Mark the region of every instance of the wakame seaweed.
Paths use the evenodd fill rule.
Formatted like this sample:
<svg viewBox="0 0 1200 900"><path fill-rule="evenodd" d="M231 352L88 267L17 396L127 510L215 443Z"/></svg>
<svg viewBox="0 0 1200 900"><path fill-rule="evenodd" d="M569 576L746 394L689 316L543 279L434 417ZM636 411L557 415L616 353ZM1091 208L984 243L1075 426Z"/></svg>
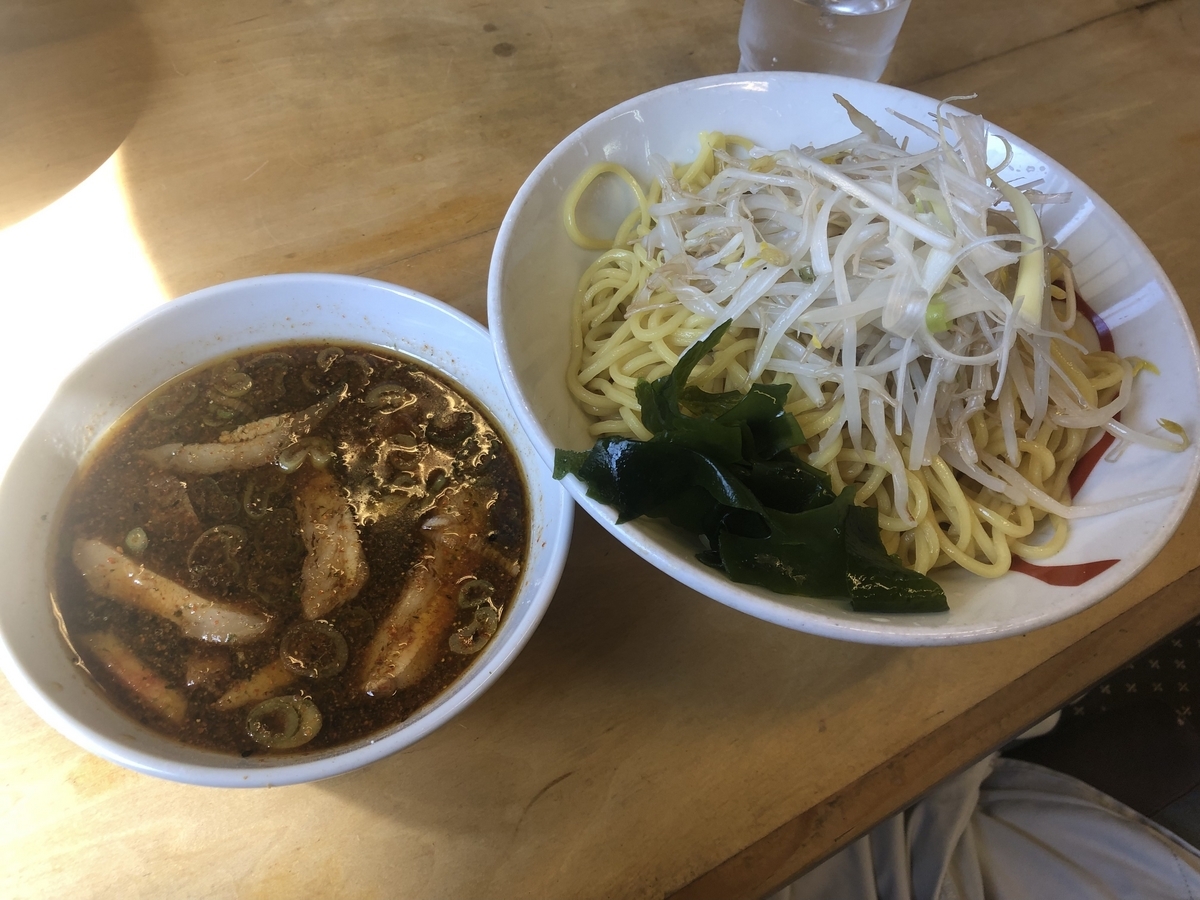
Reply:
<svg viewBox="0 0 1200 900"><path fill-rule="evenodd" d="M554 478L574 474L586 484L589 496L616 508L619 523L643 516L661 517L701 537L708 548L696 554L702 562L724 571L733 581L764 587L775 592L849 601L855 611L888 613L946 611L944 591L929 577L907 569L885 550L880 537L877 509L854 506L854 484L835 495L828 475L797 458L790 450L806 440L795 418L784 410L788 385L753 385L745 395L736 391L714 394L686 384L695 365L712 350L730 326L728 321L687 351L670 373L650 383L640 382L636 389L644 426L654 435L646 442L615 436L600 437L589 451L556 450Z"/></svg>

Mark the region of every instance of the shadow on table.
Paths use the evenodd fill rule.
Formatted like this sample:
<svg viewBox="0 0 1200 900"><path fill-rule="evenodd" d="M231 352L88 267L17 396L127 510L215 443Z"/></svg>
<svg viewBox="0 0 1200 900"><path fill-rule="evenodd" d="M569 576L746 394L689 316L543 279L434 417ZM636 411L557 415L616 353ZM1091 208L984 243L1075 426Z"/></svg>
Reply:
<svg viewBox="0 0 1200 900"><path fill-rule="evenodd" d="M518 660L473 707L421 743L362 771L323 783L319 786L431 839L468 843L472 853L497 854L511 840L525 853L556 834L609 818L603 841L634 839L637 835L619 826L631 814L624 808L661 797L661 818L652 829L690 828L702 806L711 816L740 780L751 793L770 789L767 778L794 764L796 774L780 790L799 790L805 781L804 750L817 744L826 724L812 709L822 704L836 709L836 696L878 676L894 657L889 648L832 642L761 622L697 595L635 557L588 517L580 515L563 581L542 624ZM721 772L722 784L708 799L702 780ZM695 767L691 762L707 757L711 762Z"/></svg>
<svg viewBox="0 0 1200 900"><path fill-rule="evenodd" d="M72 189L94 171L119 147L142 111L148 93L153 61L148 36L129 0L11 0L0 6L0 166L6 188L0 195L0 229L24 219Z"/></svg>

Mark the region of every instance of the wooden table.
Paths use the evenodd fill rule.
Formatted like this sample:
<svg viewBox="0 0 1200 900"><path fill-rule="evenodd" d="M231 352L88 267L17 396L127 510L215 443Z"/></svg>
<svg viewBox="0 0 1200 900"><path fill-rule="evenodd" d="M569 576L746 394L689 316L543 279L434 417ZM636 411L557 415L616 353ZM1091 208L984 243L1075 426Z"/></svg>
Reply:
<svg viewBox="0 0 1200 900"><path fill-rule="evenodd" d="M157 782L88 756L40 722L4 683L0 688L0 894L7 897L750 898L762 896L1066 701L1134 654L1200 612L1200 514L1195 506L1169 548L1127 588L1080 616L1033 634L975 647L900 649L845 644L775 629L690 593L633 556L582 515L557 598L526 651L486 696L441 732L379 764L325 783L255 792L225 792ZM312 270L370 275L431 293L483 319L487 259L503 212L524 176L564 134L612 104L660 85L736 68L737 0L508 0L210 0L14 0L0 12L0 223L0 281L9 350L0 366L13 409L0 446L1 466L59 378L81 354L155 303L214 282L261 273ZM1150 245L1196 319L1200 312L1200 188L1200 4L1197 0L915 1L886 78L935 97L978 92L973 108L1058 158L1108 199ZM25 368L30 346L39 349L36 378Z"/></svg>

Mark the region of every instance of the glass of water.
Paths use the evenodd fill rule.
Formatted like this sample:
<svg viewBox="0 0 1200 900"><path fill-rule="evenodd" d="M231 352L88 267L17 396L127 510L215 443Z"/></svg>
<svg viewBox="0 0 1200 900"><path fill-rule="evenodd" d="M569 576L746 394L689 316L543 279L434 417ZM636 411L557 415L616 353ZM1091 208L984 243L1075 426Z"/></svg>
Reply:
<svg viewBox="0 0 1200 900"><path fill-rule="evenodd" d="M823 72L877 81L883 73L910 4L910 0L746 0L738 36L741 55L739 72L778 70Z"/></svg>

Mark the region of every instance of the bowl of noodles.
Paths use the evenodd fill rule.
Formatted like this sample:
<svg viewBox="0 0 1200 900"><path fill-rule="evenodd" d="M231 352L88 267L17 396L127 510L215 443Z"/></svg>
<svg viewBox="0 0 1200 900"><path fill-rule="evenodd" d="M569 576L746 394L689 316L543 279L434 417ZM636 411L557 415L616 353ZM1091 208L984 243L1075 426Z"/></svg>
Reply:
<svg viewBox="0 0 1200 900"><path fill-rule="evenodd" d="M563 140L530 175L512 203L497 238L489 279L489 319L502 378L523 427L580 505L634 552L701 594L781 626L847 640L907 645L974 642L1023 633L1072 615L1115 591L1155 557L1179 524L1197 487L1200 380L1196 340L1178 296L1144 244L1095 192L1046 154L965 110L893 87L807 72L719 76L662 88L604 112ZM930 584L944 601L907 607L887 584L866 600L854 594L863 576L847 569L844 589L792 565L825 545L779 482L761 478L763 465L811 474L822 493L871 523L868 558ZM639 476L653 497L631 501L627 463L674 440L687 445L655 474ZM791 437L751 446L764 432L743 417L745 397L777 404ZM698 420L744 433L747 451L726 456L694 428ZM667 481L682 486L669 498L659 488Z"/></svg>

